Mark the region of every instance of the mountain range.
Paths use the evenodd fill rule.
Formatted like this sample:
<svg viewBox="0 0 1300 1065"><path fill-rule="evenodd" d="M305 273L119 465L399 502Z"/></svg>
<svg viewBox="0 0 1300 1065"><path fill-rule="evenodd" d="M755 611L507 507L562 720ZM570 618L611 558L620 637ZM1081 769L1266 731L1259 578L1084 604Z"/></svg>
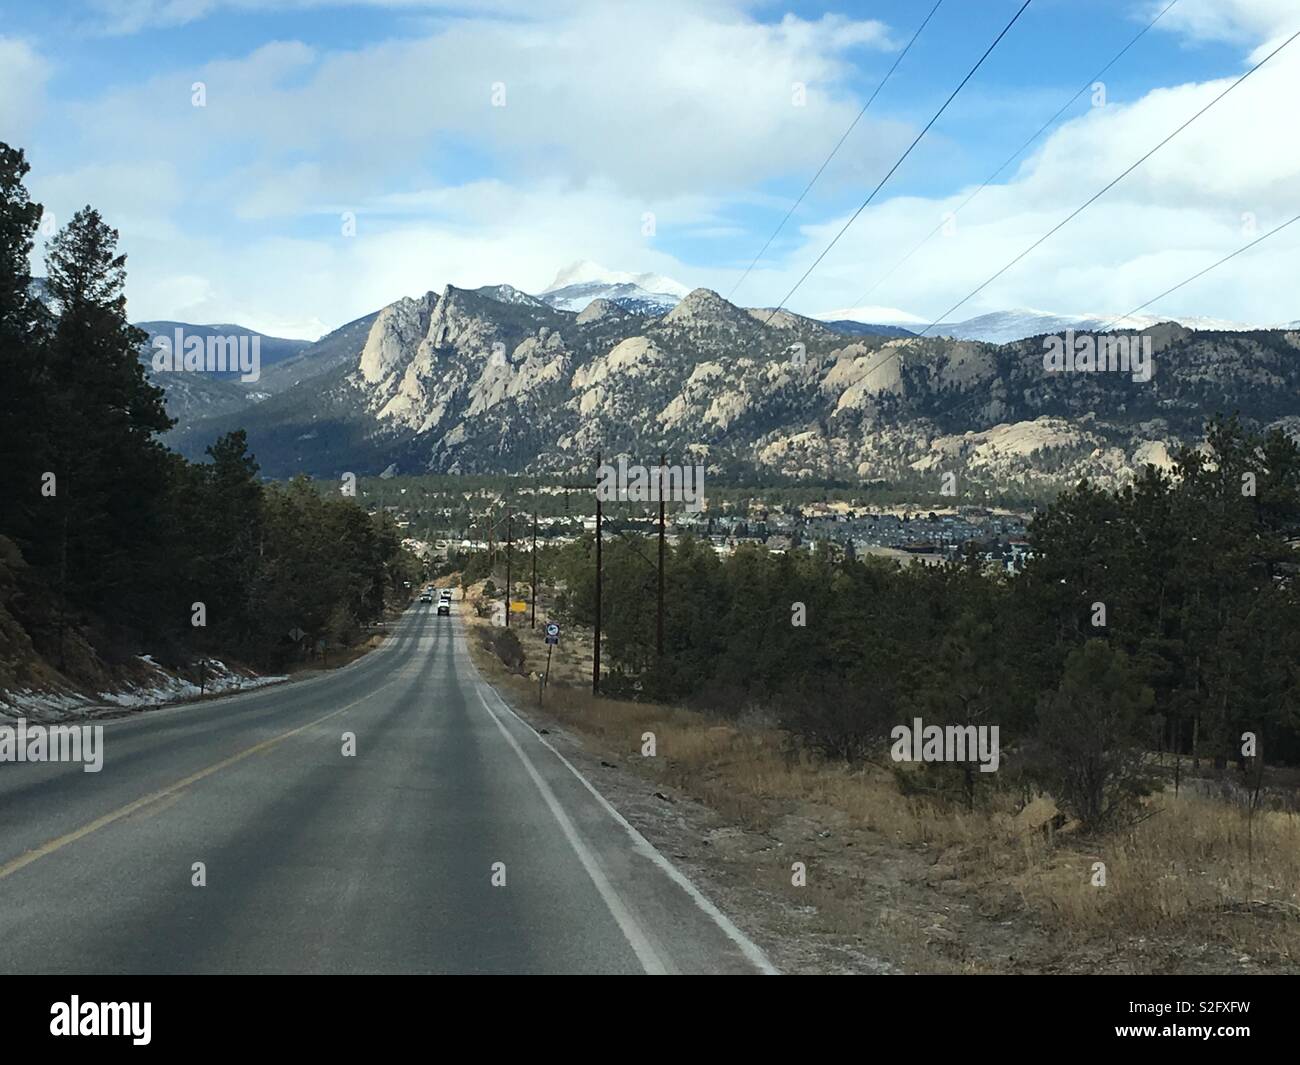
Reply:
<svg viewBox="0 0 1300 1065"><path fill-rule="evenodd" d="M1240 412L1249 423L1300 432L1300 333L1293 329L1206 331L1167 321L1144 328L1156 371L1148 382L1121 373L1049 373L1044 369L1042 336L996 344L978 340L862 334L789 312L741 308L704 288L688 292L667 309L651 312L606 294L572 310L557 294L581 285L628 286L653 295L663 279L588 277L579 269L534 297L505 284L471 290L452 286L399 300L340 329L269 367L242 406L186 416L168 442L195 457L221 432L244 426L266 475L366 473L571 471L592 468L597 451L648 458L660 452L707 463L713 475L756 471L801 477L934 478L951 470L1000 487L1058 485L1083 476L1120 484L1147 463L1165 466L1178 446L1199 440L1205 419L1215 411Z"/></svg>

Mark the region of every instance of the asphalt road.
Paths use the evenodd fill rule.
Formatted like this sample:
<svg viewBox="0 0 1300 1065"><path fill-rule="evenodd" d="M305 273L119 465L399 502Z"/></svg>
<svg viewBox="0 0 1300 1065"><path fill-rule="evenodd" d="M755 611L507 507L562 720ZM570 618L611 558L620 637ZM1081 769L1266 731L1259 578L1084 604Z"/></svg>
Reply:
<svg viewBox="0 0 1300 1065"><path fill-rule="evenodd" d="M86 774L78 764L0 763L0 973L749 973L770 969L762 954L478 677L457 618L437 618L434 605L417 605L405 615L385 645L345 669L299 682L104 723L103 770ZM344 755L345 733L355 735L355 756ZM194 885L197 862L203 863L204 886Z"/></svg>

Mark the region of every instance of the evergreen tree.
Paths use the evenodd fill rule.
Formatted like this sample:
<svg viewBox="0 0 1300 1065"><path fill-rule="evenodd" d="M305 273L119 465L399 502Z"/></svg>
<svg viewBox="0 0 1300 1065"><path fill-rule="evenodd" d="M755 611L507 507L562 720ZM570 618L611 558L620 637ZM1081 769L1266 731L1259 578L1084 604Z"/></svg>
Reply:
<svg viewBox="0 0 1300 1065"><path fill-rule="evenodd" d="M52 522L55 535L37 546L36 561L53 568L57 560L61 592L76 590L79 601L116 619L138 622L149 614L151 588L140 586L139 578L150 551L159 547L141 535L159 504L166 481L165 452L155 436L172 426L163 406L161 390L148 383L138 354L146 334L127 323L124 297L125 257L116 251L118 234L90 207L80 210L52 241L47 253L48 291L59 315L45 350L44 381L50 401L50 463L60 485Z"/></svg>
<svg viewBox="0 0 1300 1065"><path fill-rule="evenodd" d="M51 469L47 456L47 417L44 407L44 394L38 387L41 364L41 336L48 323L42 304L32 296L29 258L42 214L41 206L31 202L23 181L30 168L22 151L0 141L0 499L4 500L3 532L13 537L20 548L27 550L38 535L42 499L41 474Z"/></svg>

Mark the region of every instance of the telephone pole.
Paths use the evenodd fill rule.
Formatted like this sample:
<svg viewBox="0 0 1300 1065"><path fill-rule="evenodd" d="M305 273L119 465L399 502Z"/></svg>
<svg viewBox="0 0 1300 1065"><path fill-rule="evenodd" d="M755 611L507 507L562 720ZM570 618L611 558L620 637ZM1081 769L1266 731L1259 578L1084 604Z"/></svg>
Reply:
<svg viewBox="0 0 1300 1065"><path fill-rule="evenodd" d="M602 454L597 452L597 477L595 510L596 514L595 535L595 595L592 690L594 694L599 694L600 678L601 631L602 615L602 504L599 491L600 468L602 464Z"/></svg>
<svg viewBox="0 0 1300 1065"><path fill-rule="evenodd" d="M666 463L665 455L661 452L658 485L659 507L658 556L657 620L656 631L656 645L657 655L661 660L664 653L664 602L665 580L665 517L664 474Z"/></svg>
<svg viewBox="0 0 1300 1065"><path fill-rule="evenodd" d="M531 611L530 628L535 628L536 620L537 592L537 541L538 519L538 481L535 475L533 499L532 550L531 605Z"/></svg>
<svg viewBox="0 0 1300 1065"><path fill-rule="evenodd" d="M512 524L510 503L507 503L506 508L507 539L506 558L506 603L505 626L510 628L511 604L511 576L512 554Z"/></svg>

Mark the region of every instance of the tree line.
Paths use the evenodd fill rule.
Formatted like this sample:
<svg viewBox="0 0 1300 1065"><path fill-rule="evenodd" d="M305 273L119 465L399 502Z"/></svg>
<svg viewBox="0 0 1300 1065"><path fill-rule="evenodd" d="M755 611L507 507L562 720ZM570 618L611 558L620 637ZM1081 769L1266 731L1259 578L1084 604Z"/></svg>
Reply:
<svg viewBox="0 0 1300 1065"><path fill-rule="evenodd" d="M81 209L46 244L44 296L33 290L30 257L44 208L31 200L23 182L29 168L22 151L0 142L0 499L5 500L0 525L0 682L17 683L34 655L83 680L146 650L163 664L183 664L197 654L221 653L258 666L279 666L319 641L346 645L382 613L386 591L401 591L414 568L392 524L371 518L351 499L323 496L303 478L284 486L263 484L243 431L227 434L207 449L207 462L191 463L165 448L158 437L172 426L160 389L149 381L139 356L146 335L126 321L125 256L117 250L118 235L92 206Z"/></svg>
<svg viewBox="0 0 1300 1065"><path fill-rule="evenodd" d="M1120 815L1143 790L1151 752L1171 752L1219 767L1300 761L1300 449L1282 432L1254 433L1230 417L1211 420L1202 446L1181 450L1168 473L1149 466L1132 484L1114 492L1081 482L1039 512L1029 527L1033 555L1019 573L992 572L973 550L956 562L905 567L875 557L840 557L826 546L782 555L747 545L720 559L708 543L686 537L667 551L664 655L656 649L657 546L652 539L615 535L604 544L604 651L608 690L640 698L691 703L737 715L751 708L775 715L799 739L830 756L852 760L885 756L890 729L918 717L937 724L997 725L1014 774L1036 777L1092 821ZM563 587L562 608L577 624L593 624L594 542L589 536L557 552L545 569ZM967 768L949 776L970 802L978 782Z"/></svg>

